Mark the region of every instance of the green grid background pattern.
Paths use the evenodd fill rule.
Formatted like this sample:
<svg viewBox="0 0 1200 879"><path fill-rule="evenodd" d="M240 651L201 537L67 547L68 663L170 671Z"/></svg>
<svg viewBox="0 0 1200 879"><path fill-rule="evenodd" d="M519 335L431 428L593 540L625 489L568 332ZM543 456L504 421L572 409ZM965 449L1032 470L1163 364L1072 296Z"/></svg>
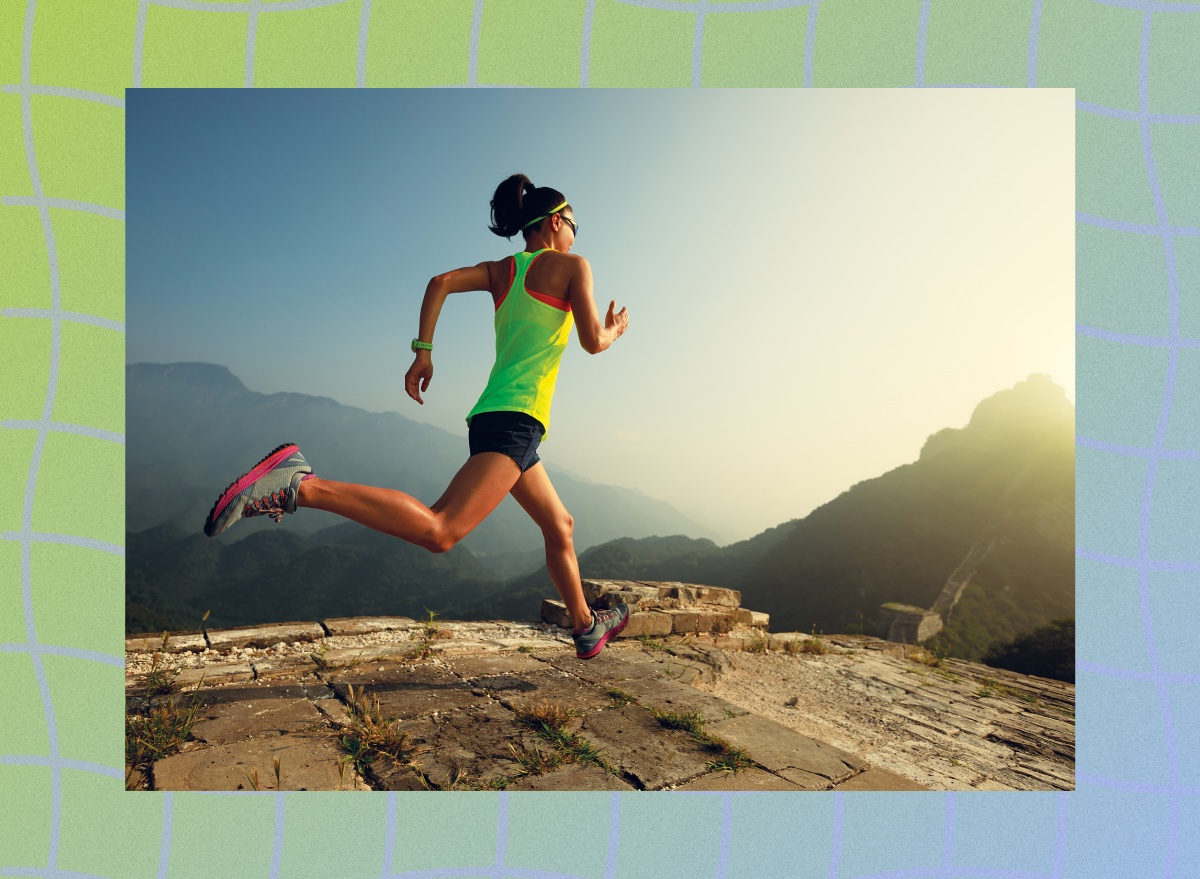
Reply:
<svg viewBox="0 0 1200 879"><path fill-rule="evenodd" d="M1200 192L1200 3L1162 0L742 0L31 0L0 0L0 682L0 876L178 879L185 877L698 877L1172 877L1200 876L1200 655L1193 627L1200 605ZM831 87L992 86L1076 88L1079 708L1077 792L1058 794L597 794L125 793L123 766L124 97L126 87L419 87L444 86Z"/></svg>

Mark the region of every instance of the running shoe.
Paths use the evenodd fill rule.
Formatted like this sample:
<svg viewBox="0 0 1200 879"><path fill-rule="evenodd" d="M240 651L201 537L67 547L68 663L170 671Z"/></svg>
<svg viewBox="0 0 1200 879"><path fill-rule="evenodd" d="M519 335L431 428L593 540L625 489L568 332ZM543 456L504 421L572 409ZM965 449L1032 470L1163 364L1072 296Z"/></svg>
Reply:
<svg viewBox="0 0 1200 879"><path fill-rule="evenodd" d="M593 610L594 623L586 633L572 635L576 646L577 658L584 660L592 658L602 651L607 642L618 634L627 624L629 617L628 607L622 603L609 610Z"/></svg>
<svg viewBox="0 0 1200 879"><path fill-rule="evenodd" d="M295 444L286 443L272 451L253 468L233 482L216 501L204 524L204 533L211 537L222 532L244 517L269 515L278 523L285 513L295 513L297 488L305 474L310 474L312 470Z"/></svg>

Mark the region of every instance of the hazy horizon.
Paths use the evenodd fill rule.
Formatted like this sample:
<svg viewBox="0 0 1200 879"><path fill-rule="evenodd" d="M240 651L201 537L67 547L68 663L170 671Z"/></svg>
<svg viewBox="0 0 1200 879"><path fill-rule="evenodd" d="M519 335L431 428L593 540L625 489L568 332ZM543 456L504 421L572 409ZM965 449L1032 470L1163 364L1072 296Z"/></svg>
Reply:
<svg viewBox="0 0 1200 879"><path fill-rule="evenodd" d="M543 461L594 482L634 487L735 542L805 514L856 484L916 459L927 436L947 427L963 427L980 401L1037 373L1048 374L1074 403L1074 110L1071 90L697 91L691 92L465 91L131 92L127 100L127 362L207 362L227 366L252 392L303 392L374 412L392 412L449 430L466 440L465 416L481 390L493 356L492 311L487 294L455 294L446 303L435 335L435 376L421 408L403 394L424 283L435 273L521 249L487 232L487 200L503 177L518 170L567 194L581 227L574 251L590 259L602 313L610 298L629 309L631 330L608 351L589 358L573 339L563 361Z"/></svg>
<svg viewBox="0 0 1200 879"><path fill-rule="evenodd" d="M198 364L226 369L236 378L244 384L249 392L267 395L275 393L304 393L302 392L263 391L247 385L242 377L225 364L205 363L198 361L185 361L159 362L141 361L137 363L130 363L126 366L165 366ZM723 547L757 535L769 529L785 523L794 519L804 518L805 513L768 524L752 533L733 537L723 536L716 541L718 545ZM598 479L572 470L553 462L546 465L551 473L562 472L574 478L597 484L616 484L603 479ZM679 509L680 513L695 520L697 524L721 535L725 535L728 529L721 526L719 522L711 526L686 509ZM373 410L362 407L354 407L368 412L372 414L394 414L418 423L428 423L422 422L394 409L390 410ZM853 484L848 484L833 495L819 502L817 506L832 500L837 496L852 488ZM893 466L900 466L917 461L918 455L914 454L911 460L899 461ZM885 471L866 475L856 481L861 481L883 475ZM352 405L336 398L330 397L335 403L348 406ZM959 428L967 426L965 421L962 425L944 425L940 430L946 427ZM622 486L637 491L643 491L636 486ZM686 536L695 538L702 535L691 534ZM661 537L672 536L666 534L657 535ZM1000 388L997 392L1009 389ZM328 395L309 395L324 397ZM657 500L666 500L662 498L653 498ZM930 435L939 431L935 430Z"/></svg>

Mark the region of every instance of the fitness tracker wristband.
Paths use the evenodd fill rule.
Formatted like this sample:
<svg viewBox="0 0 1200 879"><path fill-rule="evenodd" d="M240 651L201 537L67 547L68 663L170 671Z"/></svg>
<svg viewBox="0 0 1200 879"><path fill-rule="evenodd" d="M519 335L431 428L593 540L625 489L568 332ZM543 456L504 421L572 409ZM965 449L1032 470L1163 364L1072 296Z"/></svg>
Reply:
<svg viewBox="0 0 1200 879"><path fill-rule="evenodd" d="M411 343L411 349L414 353L421 349L432 351L433 346L432 343L426 343L414 338Z"/></svg>

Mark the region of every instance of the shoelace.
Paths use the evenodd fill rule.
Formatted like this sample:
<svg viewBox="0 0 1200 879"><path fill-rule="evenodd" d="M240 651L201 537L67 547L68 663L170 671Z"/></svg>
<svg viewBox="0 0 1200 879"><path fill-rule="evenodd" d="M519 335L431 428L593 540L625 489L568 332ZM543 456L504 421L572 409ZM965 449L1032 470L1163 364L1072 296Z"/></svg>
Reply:
<svg viewBox="0 0 1200 879"><path fill-rule="evenodd" d="M593 614L595 622L602 630L606 628L609 622L618 616L618 611L615 609L593 609ZM582 637L589 633L576 633L572 632L572 637L577 638ZM593 632L595 630L588 630Z"/></svg>
<svg viewBox="0 0 1200 879"><path fill-rule="evenodd" d="M256 501L246 503L243 510L243 515L247 517L259 515L269 515L276 523L280 522L286 511L284 507L289 489L285 487L263 497Z"/></svg>

